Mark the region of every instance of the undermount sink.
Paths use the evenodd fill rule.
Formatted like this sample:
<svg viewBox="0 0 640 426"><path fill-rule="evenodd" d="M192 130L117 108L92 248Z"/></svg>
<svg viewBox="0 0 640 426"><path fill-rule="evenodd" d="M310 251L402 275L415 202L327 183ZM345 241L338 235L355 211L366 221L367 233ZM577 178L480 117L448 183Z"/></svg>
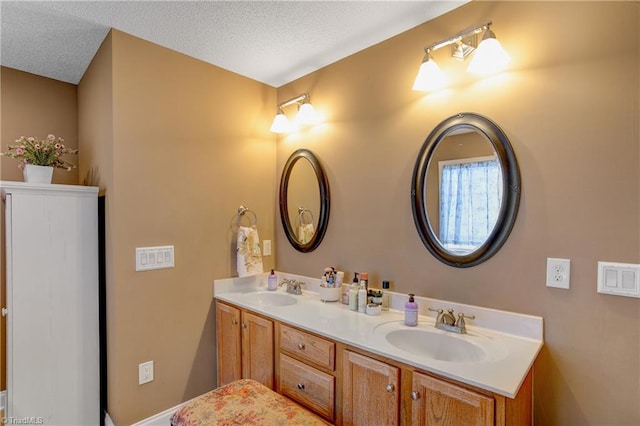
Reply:
<svg viewBox="0 0 640 426"><path fill-rule="evenodd" d="M296 304L298 301L297 296L278 292L260 291L261 292L248 293L245 295L246 299L255 305L263 306L267 307L272 306L286 306Z"/></svg>
<svg viewBox="0 0 640 426"><path fill-rule="evenodd" d="M400 349L414 354L428 357L435 360L454 362L475 362L482 361L487 358L486 353L482 348L472 343L461 338L443 334L439 334L423 329L402 329L391 331L386 334L386 340L392 345Z"/></svg>

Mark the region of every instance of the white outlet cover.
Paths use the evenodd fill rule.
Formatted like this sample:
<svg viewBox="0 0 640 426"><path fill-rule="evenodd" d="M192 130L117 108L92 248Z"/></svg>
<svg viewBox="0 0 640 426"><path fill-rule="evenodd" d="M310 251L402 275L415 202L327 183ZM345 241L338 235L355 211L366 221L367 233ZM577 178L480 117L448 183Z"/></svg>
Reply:
<svg viewBox="0 0 640 426"><path fill-rule="evenodd" d="M139 385L145 384L154 380L154 361L149 361L144 363L139 364Z"/></svg>
<svg viewBox="0 0 640 426"><path fill-rule="evenodd" d="M546 279L546 283L547 287L550 287L566 289L570 288L570 259L547 258Z"/></svg>

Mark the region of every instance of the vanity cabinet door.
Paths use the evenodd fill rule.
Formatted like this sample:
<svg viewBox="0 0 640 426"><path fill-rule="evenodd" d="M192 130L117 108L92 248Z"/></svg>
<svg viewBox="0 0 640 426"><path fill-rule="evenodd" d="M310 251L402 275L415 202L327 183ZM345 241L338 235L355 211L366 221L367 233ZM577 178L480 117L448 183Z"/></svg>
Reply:
<svg viewBox="0 0 640 426"><path fill-rule="evenodd" d="M217 358L217 384L221 386L242 378L248 378L258 381L273 390L274 384L274 354L273 321L267 319L224 303L216 302L216 332Z"/></svg>
<svg viewBox="0 0 640 426"><path fill-rule="evenodd" d="M216 334L217 356L217 383L219 387L242 378L241 359L241 337L240 320L241 318L240 309L218 302L216 304Z"/></svg>
<svg viewBox="0 0 640 426"><path fill-rule="evenodd" d="M399 420L399 385L400 369L380 361L349 351L345 349L343 364L343 424L348 425L397 425Z"/></svg>
<svg viewBox="0 0 640 426"><path fill-rule="evenodd" d="M273 322L264 318L245 311L243 311L241 324L242 332L242 377L255 380L272 389L274 388L274 355Z"/></svg>
<svg viewBox="0 0 640 426"><path fill-rule="evenodd" d="M414 372L413 376L411 397L412 401L412 425L426 425L431 426L440 425L493 426L495 421L495 406L493 398L436 378L420 373Z"/></svg>

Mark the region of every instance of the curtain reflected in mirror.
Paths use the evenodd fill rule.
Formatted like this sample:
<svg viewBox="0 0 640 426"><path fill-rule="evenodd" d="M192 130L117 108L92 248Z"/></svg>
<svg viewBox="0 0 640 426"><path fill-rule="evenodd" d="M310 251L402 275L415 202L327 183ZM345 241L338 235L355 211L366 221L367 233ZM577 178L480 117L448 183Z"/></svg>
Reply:
<svg viewBox="0 0 640 426"><path fill-rule="evenodd" d="M453 253L465 254L473 251L486 242L496 224L502 199L502 172L490 141L477 132L469 130L463 133L450 134L439 143L430 161L425 192L429 222L443 247Z"/></svg>
<svg viewBox="0 0 640 426"><path fill-rule="evenodd" d="M435 127L425 141L416 160L412 182L412 210L416 227L425 246L439 260L448 265L458 267L469 267L484 262L495 254L505 242L515 222L520 198L520 174L515 154L506 135L496 124L487 118L473 113L461 113L446 119Z"/></svg>

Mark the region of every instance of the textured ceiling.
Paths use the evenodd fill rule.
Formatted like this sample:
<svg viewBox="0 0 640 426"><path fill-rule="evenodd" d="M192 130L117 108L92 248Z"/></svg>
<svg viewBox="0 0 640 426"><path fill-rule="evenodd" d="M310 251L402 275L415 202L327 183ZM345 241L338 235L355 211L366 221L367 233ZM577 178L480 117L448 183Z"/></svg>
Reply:
<svg viewBox="0 0 640 426"><path fill-rule="evenodd" d="M2 1L0 5L1 30L0 63L5 66L67 82L77 84L110 28L114 28L275 87L280 86L427 21L459 6L469 0L449 1L41 1Z"/></svg>

